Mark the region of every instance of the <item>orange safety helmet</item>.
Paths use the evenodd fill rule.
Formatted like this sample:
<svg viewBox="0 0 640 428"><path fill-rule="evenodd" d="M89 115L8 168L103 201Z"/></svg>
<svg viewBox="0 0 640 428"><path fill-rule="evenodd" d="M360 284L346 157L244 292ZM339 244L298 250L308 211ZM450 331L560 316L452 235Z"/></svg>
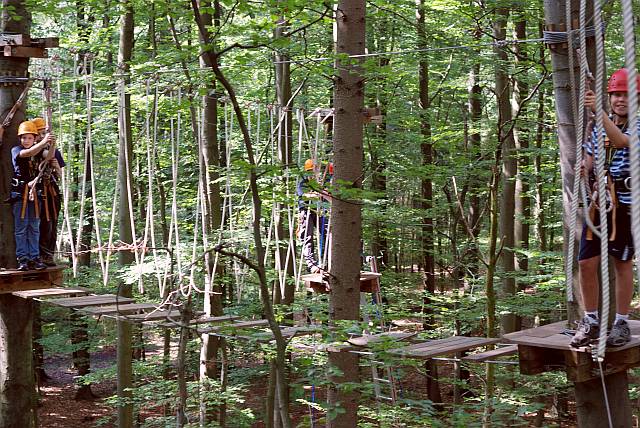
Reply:
<svg viewBox="0 0 640 428"><path fill-rule="evenodd" d="M613 73L610 78L608 82L607 91L608 93L617 92L628 92L628 73L626 68L621 68ZM640 93L640 75L636 74L636 88L638 93Z"/></svg>
<svg viewBox="0 0 640 428"><path fill-rule="evenodd" d="M304 164L304 171L310 171L314 169L314 163L312 159L307 159Z"/></svg>
<svg viewBox="0 0 640 428"><path fill-rule="evenodd" d="M43 130L46 128L46 123L44 119L40 117L38 117L31 120L31 121L36 127L38 131Z"/></svg>
<svg viewBox="0 0 640 428"><path fill-rule="evenodd" d="M36 126L33 122L29 121L24 121L19 125L18 132L18 136L20 136L24 134L31 134L38 135L37 127Z"/></svg>

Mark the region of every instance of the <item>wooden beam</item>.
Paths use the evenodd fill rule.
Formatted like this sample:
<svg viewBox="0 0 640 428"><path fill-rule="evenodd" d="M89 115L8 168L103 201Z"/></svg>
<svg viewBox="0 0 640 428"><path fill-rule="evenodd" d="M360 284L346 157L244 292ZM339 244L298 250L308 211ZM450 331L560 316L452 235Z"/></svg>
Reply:
<svg viewBox="0 0 640 428"><path fill-rule="evenodd" d="M30 44L30 36L25 34L12 34L0 33L0 46L16 45L25 46Z"/></svg>
<svg viewBox="0 0 640 428"><path fill-rule="evenodd" d="M16 46L12 46L6 45L4 49L3 53L5 57L30 58L47 58L48 56L47 52L45 48L38 47Z"/></svg>
<svg viewBox="0 0 640 428"><path fill-rule="evenodd" d="M47 48L55 48L59 47L59 38L55 37L49 37L45 38L34 38L32 39L30 44L32 47Z"/></svg>

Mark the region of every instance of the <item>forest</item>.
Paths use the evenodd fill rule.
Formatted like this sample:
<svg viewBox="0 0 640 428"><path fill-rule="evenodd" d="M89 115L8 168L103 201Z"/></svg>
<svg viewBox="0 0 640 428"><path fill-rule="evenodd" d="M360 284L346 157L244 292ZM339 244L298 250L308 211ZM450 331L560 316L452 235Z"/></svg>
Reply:
<svg viewBox="0 0 640 428"><path fill-rule="evenodd" d="M56 231L52 266L40 271L20 270L16 212L6 202L0 212L0 428L61 427L366 427L637 426L640 409L640 324L634 299L630 307L631 342L605 354L606 327L598 343L578 348L568 345L584 308L577 262L583 216L589 217L587 201L579 200L579 168L590 126L605 126L583 112L589 84L597 97L596 119L607 107L607 80L616 69L634 69L637 7L631 0L333 0L2 0L0 27L0 199L10 200L14 167L11 149L22 145L22 123L41 116L65 163L58 178L60 207L51 213ZM615 315L615 264L601 263L601 313ZM629 71L629 121L633 130L637 113L634 71ZM632 166L638 160L632 131L629 135Z"/></svg>

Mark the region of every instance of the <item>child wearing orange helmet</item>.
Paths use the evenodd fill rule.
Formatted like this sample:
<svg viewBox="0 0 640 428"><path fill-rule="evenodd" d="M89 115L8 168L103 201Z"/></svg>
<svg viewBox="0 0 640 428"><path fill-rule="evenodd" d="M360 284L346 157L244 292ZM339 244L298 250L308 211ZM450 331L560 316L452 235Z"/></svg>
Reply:
<svg viewBox="0 0 640 428"><path fill-rule="evenodd" d="M14 171L10 199L14 217L14 226L16 249L16 254L19 270L27 270L34 268L38 270L47 268L40 258L39 245L40 210L41 201L38 189L39 185L35 180L39 172L39 164L42 159L41 154L47 145L47 141L36 142L37 130L36 126L29 120L21 123L18 129L19 144L11 149L12 162Z"/></svg>
<svg viewBox="0 0 640 428"><path fill-rule="evenodd" d="M609 80L607 89L611 114L605 114L603 118L603 129L594 129L590 141L585 144L585 153L583 167L583 174L593 173L594 161L599 155L597 151L598 132L604 134L605 146L605 170L613 189L610 195L612 210L608 212L609 247L609 255L613 256L616 281L616 318L607 339L607 346L622 346L630 341L630 330L627 322L633 291L633 264L634 248L631 228L630 205L631 207L629 140L630 133L639 131L628 129L628 72L623 68L613 73ZM585 223L583 229L578 260L580 284L585 315L579 324L571 343L574 348L587 345L599 337L600 324L598 311L599 297L598 268L601 260L600 241L596 236L588 238L588 227ZM596 97L594 91L587 91L585 95L585 106L594 113L596 109ZM594 222L599 224L599 215L595 215ZM640 76L636 86L640 92ZM607 325L606 320L603 329Z"/></svg>

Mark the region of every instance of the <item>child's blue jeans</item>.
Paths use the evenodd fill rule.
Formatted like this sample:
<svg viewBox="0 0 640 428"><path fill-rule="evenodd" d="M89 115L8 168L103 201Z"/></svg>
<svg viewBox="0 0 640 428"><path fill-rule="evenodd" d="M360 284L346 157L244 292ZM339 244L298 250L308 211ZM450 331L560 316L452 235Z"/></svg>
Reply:
<svg viewBox="0 0 640 428"><path fill-rule="evenodd" d="M28 201L25 212L24 218L22 218L22 200L13 203L14 226L15 232L16 254L18 261L23 262L39 258L39 235L40 219L36 216L35 203L40 201Z"/></svg>

